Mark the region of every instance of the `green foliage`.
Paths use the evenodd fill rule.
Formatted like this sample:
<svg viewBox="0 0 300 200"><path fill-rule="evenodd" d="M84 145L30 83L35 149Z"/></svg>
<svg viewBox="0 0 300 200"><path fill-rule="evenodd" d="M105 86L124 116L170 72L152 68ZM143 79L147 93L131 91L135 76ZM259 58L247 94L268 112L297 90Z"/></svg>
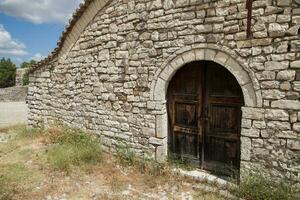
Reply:
<svg viewBox="0 0 300 200"><path fill-rule="evenodd" d="M58 169L68 171L70 170L72 166L82 166L86 164L94 164L102 161L102 153L99 139L80 130L76 129L71 129L63 128L61 129L50 129L48 135L49 133L49 142L53 144L53 145L47 153L48 161L52 164Z"/></svg>
<svg viewBox="0 0 300 200"><path fill-rule="evenodd" d="M0 88L10 87L15 85L16 69L16 68L15 64L12 63L10 59L8 59L2 58L0 61Z"/></svg>
<svg viewBox="0 0 300 200"><path fill-rule="evenodd" d="M289 181L283 180L278 182L278 181L271 180L270 178L265 176L261 174L251 174L245 177L244 177L240 184L237 188L233 189L233 193L238 197L242 198L246 200L294 200L300 197L300 190L293 186L292 185Z"/></svg>
<svg viewBox="0 0 300 200"><path fill-rule="evenodd" d="M29 74L26 72L23 77L22 80L23 87L24 86L29 84Z"/></svg>
<svg viewBox="0 0 300 200"><path fill-rule="evenodd" d="M29 61L31 62L24 62L21 64L21 68L26 69L24 68L29 68L36 64L36 61L34 60Z"/></svg>
<svg viewBox="0 0 300 200"><path fill-rule="evenodd" d="M26 69L30 69L34 64L35 66L36 62L35 60L31 60L30 62L24 62L21 64L21 68ZM24 75L22 80L23 84L24 85L28 85L29 83L29 73L26 72Z"/></svg>

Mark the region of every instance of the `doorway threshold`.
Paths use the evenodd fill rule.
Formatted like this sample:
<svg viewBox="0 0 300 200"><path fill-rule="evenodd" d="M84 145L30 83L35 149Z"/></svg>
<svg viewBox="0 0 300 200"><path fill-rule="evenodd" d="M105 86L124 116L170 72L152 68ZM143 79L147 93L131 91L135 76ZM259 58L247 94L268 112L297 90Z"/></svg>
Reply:
<svg viewBox="0 0 300 200"><path fill-rule="evenodd" d="M202 184L198 184L193 186L193 190L198 190L206 192L213 193L217 194L227 199L239 199L230 192L231 189L234 188L238 187L236 184L220 178L214 175L210 174L207 171L199 169L193 170L185 170L180 168L176 168L175 167L174 172L180 176L193 179L194 180L199 181L199 183L204 183Z"/></svg>
<svg viewBox="0 0 300 200"><path fill-rule="evenodd" d="M176 168L175 167L174 172L181 176L191 178L194 180L196 180L201 182L205 182L209 184L215 185L221 188L236 187L237 187L237 185L229 181L223 179L212 174L211 174L207 171L199 169L191 170L185 170L180 168Z"/></svg>

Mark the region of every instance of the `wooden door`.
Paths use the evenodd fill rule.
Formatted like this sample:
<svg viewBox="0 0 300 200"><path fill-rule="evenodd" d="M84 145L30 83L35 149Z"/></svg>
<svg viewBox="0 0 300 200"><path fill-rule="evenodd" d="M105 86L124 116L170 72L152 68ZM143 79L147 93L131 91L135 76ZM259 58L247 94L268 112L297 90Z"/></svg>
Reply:
<svg viewBox="0 0 300 200"><path fill-rule="evenodd" d="M201 154L200 149L202 148L203 124L199 119L202 112L202 105L203 99L202 97L204 80L202 78L204 68L198 67L196 63L192 63L180 69L175 75L169 85L168 94L168 103L169 125L169 148L172 155L177 158L186 159L195 164L199 165L200 163Z"/></svg>
<svg viewBox="0 0 300 200"><path fill-rule="evenodd" d="M194 62L185 66L178 71L170 82L167 95L168 101L169 129L169 151L172 156L177 158L186 159L202 168L224 175L231 175L233 171L239 169L240 143L241 104L243 104L241 88L231 73L221 66L212 62Z"/></svg>
<svg viewBox="0 0 300 200"><path fill-rule="evenodd" d="M206 78L205 107L207 110L207 115L204 143L204 153L203 168L210 170L221 175L231 175L238 173L240 160L240 135L241 113L241 107L243 103L243 98L241 88L233 75L225 68L213 62L206 62Z"/></svg>

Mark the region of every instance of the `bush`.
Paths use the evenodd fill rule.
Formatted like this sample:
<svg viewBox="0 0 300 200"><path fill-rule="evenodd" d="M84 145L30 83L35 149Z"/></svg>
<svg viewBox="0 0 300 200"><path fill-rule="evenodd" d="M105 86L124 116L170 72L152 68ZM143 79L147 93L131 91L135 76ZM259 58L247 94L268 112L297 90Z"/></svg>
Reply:
<svg viewBox="0 0 300 200"><path fill-rule="evenodd" d="M16 72L16 68L15 64L12 63L10 59L8 59L2 58L0 61L0 88L10 87L15 85Z"/></svg>
<svg viewBox="0 0 300 200"><path fill-rule="evenodd" d="M47 154L49 162L57 168L61 170L69 171L72 166L81 166L85 164L94 164L100 162L102 158L102 153L100 144L100 140L80 130L76 129L71 129L63 128L61 129L49 129L48 132L49 137L48 142L52 143L53 145L49 150Z"/></svg>
<svg viewBox="0 0 300 200"><path fill-rule="evenodd" d="M36 61L34 60L29 61L31 62L24 62L21 64L21 68L26 69L27 69L27 70L22 79L22 82L24 86L29 84L29 74L28 72L32 66L36 64Z"/></svg>
<svg viewBox="0 0 300 200"><path fill-rule="evenodd" d="M260 174L251 174L245 177L244 177L239 186L235 189L233 189L233 193L238 197L242 198L246 200L294 200L300 197L299 188L298 189L292 185L289 181L283 180L278 182L270 179L270 178Z"/></svg>
<svg viewBox="0 0 300 200"><path fill-rule="evenodd" d="M26 72L23 77L22 80L22 85L25 86L29 84L29 74L30 73Z"/></svg>

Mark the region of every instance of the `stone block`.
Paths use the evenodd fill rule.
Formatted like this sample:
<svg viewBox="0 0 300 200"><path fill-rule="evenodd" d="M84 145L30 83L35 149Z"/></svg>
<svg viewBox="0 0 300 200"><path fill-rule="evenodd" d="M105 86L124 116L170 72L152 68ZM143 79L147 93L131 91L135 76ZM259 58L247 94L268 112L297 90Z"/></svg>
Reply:
<svg viewBox="0 0 300 200"><path fill-rule="evenodd" d="M127 59L129 55L129 52L127 51L117 51L116 54L116 58L119 59Z"/></svg>
<svg viewBox="0 0 300 200"><path fill-rule="evenodd" d="M291 130L291 124L288 122L271 121L270 121L267 123L267 127L271 129L280 131Z"/></svg>
<svg viewBox="0 0 300 200"><path fill-rule="evenodd" d="M288 26L284 26L280 24L276 23L272 23L270 24L269 25L269 30L268 28L269 34L272 37L279 37L284 36Z"/></svg>
<svg viewBox="0 0 300 200"><path fill-rule="evenodd" d="M166 138L164 139L154 137L150 137L149 140L149 144L150 144L158 146L162 146L166 144L167 142Z"/></svg>
<svg viewBox="0 0 300 200"><path fill-rule="evenodd" d="M241 135L247 137L258 138L260 135L260 133L258 129L247 129L243 128L241 131Z"/></svg>
<svg viewBox="0 0 300 200"><path fill-rule="evenodd" d="M102 49L104 50L100 50L98 54L98 61L106 61L110 59L110 54L108 49Z"/></svg>
<svg viewBox="0 0 300 200"><path fill-rule="evenodd" d="M280 70L287 69L289 67L289 63L287 62L270 61L269 61L265 63L265 70L271 71L274 70Z"/></svg>
<svg viewBox="0 0 300 200"><path fill-rule="evenodd" d="M142 129L142 134L145 136L150 137L154 137L155 135L155 129L154 128L144 127Z"/></svg>
<svg viewBox="0 0 300 200"><path fill-rule="evenodd" d="M248 119L242 119L241 126L243 128L247 128L247 129L251 128L252 122L252 120Z"/></svg>
<svg viewBox="0 0 300 200"><path fill-rule="evenodd" d="M195 26L195 30L199 33L207 33L212 32L213 28L214 27L210 24L203 24Z"/></svg>
<svg viewBox="0 0 300 200"><path fill-rule="evenodd" d="M258 129L262 129L266 128L266 124L265 121L258 121L254 120L253 123L253 128Z"/></svg>
<svg viewBox="0 0 300 200"><path fill-rule="evenodd" d="M300 70L300 60L297 60L292 62L291 61L290 66L292 68L299 68Z"/></svg>
<svg viewBox="0 0 300 200"><path fill-rule="evenodd" d="M155 86L154 100L165 100L166 98L165 90L166 84L165 86L166 82L164 80L159 78L157 81L156 85Z"/></svg>
<svg viewBox="0 0 300 200"><path fill-rule="evenodd" d="M156 158L156 161L161 163L166 161L167 159L167 145L162 145L164 146L158 146L157 145L155 154Z"/></svg>
<svg viewBox="0 0 300 200"><path fill-rule="evenodd" d="M229 58L226 63L226 67L235 77L240 85L244 85L250 82L250 79L248 74L238 62L231 58Z"/></svg>
<svg viewBox="0 0 300 200"><path fill-rule="evenodd" d="M299 151L300 149L300 140L287 140L287 147L292 150L296 150Z"/></svg>
<svg viewBox="0 0 300 200"><path fill-rule="evenodd" d="M247 107L243 107L242 110L243 115L242 113L243 118L248 119L260 120L264 119L264 114L265 110L264 109L256 108Z"/></svg>
<svg viewBox="0 0 300 200"><path fill-rule="evenodd" d="M251 143L251 139L247 137L242 137L240 138L241 142L241 160L248 161L250 161L251 157L251 149L252 145Z"/></svg>
<svg viewBox="0 0 300 200"><path fill-rule="evenodd" d="M252 139L252 147L263 147L264 146L264 142L263 139L258 139L260 138L256 139Z"/></svg>
<svg viewBox="0 0 300 200"><path fill-rule="evenodd" d="M289 114L286 110L270 109L266 109L265 116L266 119L273 120L284 121L288 121L289 119Z"/></svg>
<svg viewBox="0 0 300 200"><path fill-rule="evenodd" d="M40 76L42 77L40 78L50 78L51 75L49 71L46 71L42 72Z"/></svg>
<svg viewBox="0 0 300 200"><path fill-rule="evenodd" d="M298 122L296 123L294 123L293 126L293 130L300 133L300 123Z"/></svg>
<svg viewBox="0 0 300 200"><path fill-rule="evenodd" d="M268 90L262 90L262 97L266 99L281 99L285 97L285 92L279 91L281 90L273 89L272 90L270 89Z"/></svg>
<svg viewBox="0 0 300 200"><path fill-rule="evenodd" d="M297 137L297 133L294 131L277 131L279 132L275 132L275 136L278 138L291 139L296 139Z"/></svg>
<svg viewBox="0 0 300 200"><path fill-rule="evenodd" d="M156 118L156 137L159 138L166 138L168 133L168 118L167 114L162 114L164 115L157 115Z"/></svg>
<svg viewBox="0 0 300 200"><path fill-rule="evenodd" d="M276 108L287 109L296 110L300 110L300 101L298 100L279 100L271 102L271 107Z"/></svg>
<svg viewBox="0 0 300 200"><path fill-rule="evenodd" d="M300 81L294 81L292 85L293 85L293 90L299 92L300 92Z"/></svg>
<svg viewBox="0 0 300 200"><path fill-rule="evenodd" d="M295 74L297 73L293 70L284 70L286 71L282 71L278 72L277 77L278 80L294 80L295 78Z"/></svg>

